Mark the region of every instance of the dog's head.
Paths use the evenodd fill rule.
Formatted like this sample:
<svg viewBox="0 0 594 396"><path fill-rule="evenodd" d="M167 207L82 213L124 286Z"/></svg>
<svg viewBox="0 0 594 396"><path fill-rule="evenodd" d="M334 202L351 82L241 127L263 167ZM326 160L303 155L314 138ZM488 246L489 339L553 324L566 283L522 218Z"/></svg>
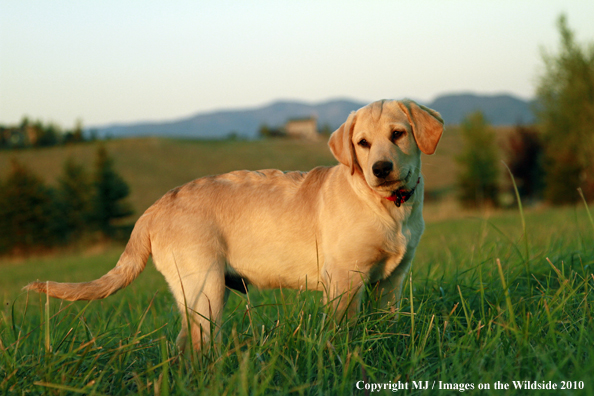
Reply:
<svg viewBox="0 0 594 396"><path fill-rule="evenodd" d="M328 145L336 159L350 169L351 174L360 173L371 188L385 197L390 196L395 191L402 188L413 188L420 175L420 153L433 154L443 132L443 121L437 112L409 100L397 101L383 101L372 103L350 114L346 122L331 135Z"/></svg>

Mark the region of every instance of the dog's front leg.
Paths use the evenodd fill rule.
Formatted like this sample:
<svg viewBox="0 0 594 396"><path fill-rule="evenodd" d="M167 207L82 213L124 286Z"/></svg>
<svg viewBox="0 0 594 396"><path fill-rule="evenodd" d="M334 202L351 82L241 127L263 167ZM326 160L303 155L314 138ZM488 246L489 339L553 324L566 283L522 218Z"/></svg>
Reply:
<svg viewBox="0 0 594 396"><path fill-rule="evenodd" d="M382 309L389 309L394 311L399 309L403 286L405 280L409 273L415 252L415 248L407 250L407 251L399 264L388 277L380 281L374 289L374 299Z"/></svg>
<svg viewBox="0 0 594 396"><path fill-rule="evenodd" d="M340 268L329 266L325 266L323 275L324 285L324 299L326 304L331 304L332 313L337 323L341 323L345 319L351 320L355 317L359 310L362 291L364 283L367 275L359 271Z"/></svg>

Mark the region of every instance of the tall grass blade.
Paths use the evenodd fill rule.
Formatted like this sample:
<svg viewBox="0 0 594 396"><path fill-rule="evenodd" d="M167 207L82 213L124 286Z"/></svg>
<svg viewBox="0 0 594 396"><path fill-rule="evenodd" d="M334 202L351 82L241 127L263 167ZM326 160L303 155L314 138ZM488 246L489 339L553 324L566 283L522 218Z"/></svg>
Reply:
<svg viewBox="0 0 594 396"><path fill-rule="evenodd" d="M499 258L496 259L499 274L504 292L505 299L507 308L508 308L509 318L515 334L517 328L513 306L509 292L509 291L502 268L501 263Z"/></svg>
<svg viewBox="0 0 594 396"><path fill-rule="evenodd" d="M528 235L523 207L519 191L516 184L515 179L511 171L506 163L502 161L508 172L510 176L514 189L517 200L519 210L520 214L524 240L525 244L525 252L526 256L525 261L527 280L530 278L530 251Z"/></svg>
<svg viewBox="0 0 594 396"><path fill-rule="evenodd" d="M160 342L161 354L161 359L163 366L161 383L160 390L160 396L169 396L169 360L166 341L164 337L162 337Z"/></svg>
<svg viewBox="0 0 594 396"><path fill-rule="evenodd" d="M591 225L593 230L594 230L594 220L591 213L589 209L589 207L582 190L583 189L579 188L577 189L581 197L585 207Z"/></svg>
<svg viewBox="0 0 594 396"><path fill-rule="evenodd" d="M50 353L51 351L50 328L50 298L48 293L46 293L45 314L45 322L44 326L45 330L45 349L46 353ZM49 280L46 285L46 290L49 290Z"/></svg>
<svg viewBox="0 0 594 396"><path fill-rule="evenodd" d="M409 290L410 304L411 324L411 328L410 332L411 336L411 347L412 353L414 356L415 348L415 315L413 297L412 273L412 271L411 270L409 273Z"/></svg>
<svg viewBox="0 0 594 396"><path fill-rule="evenodd" d="M34 385L41 386L46 388L55 389L67 392L79 394L87 394L91 393L93 395L100 396L104 396L104 394L94 391L90 392L90 390L85 388L81 389L76 388L59 384L50 383L46 382L42 382L38 381L39 382L34 382Z"/></svg>
<svg viewBox="0 0 594 396"><path fill-rule="evenodd" d="M466 303L463 296L459 285L457 285L457 287L461 301L462 306L466 320L467 326L467 330L469 334L471 331L471 319L468 313L467 306L466 308Z"/></svg>

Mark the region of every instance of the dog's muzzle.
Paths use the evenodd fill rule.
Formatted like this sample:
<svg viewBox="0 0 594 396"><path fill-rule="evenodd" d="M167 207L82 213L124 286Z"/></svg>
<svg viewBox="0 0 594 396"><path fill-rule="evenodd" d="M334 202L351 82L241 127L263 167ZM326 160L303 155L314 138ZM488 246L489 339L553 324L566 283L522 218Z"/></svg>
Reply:
<svg viewBox="0 0 594 396"><path fill-rule="evenodd" d="M380 179L384 179L392 172L393 168L393 163L389 161L379 161L375 163L374 163L372 167L372 171L374 175L375 176Z"/></svg>

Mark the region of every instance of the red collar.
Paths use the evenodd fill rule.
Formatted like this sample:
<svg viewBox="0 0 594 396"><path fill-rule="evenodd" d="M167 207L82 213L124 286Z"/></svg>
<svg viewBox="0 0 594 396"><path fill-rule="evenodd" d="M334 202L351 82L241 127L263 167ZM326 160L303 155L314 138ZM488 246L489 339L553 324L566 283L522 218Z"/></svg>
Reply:
<svg viewBox="0 0 594 396"><path fill-rule="evenodd" d="M399 207L404 203L409 200L414 193L416 188L418 185L420 181L420 177L419 177L415 186L411 190L407 191L406 189L402 188L399 189L393 192L391 196L385 198L389 200L389 201L393 201L396 206Z"/></svg>

